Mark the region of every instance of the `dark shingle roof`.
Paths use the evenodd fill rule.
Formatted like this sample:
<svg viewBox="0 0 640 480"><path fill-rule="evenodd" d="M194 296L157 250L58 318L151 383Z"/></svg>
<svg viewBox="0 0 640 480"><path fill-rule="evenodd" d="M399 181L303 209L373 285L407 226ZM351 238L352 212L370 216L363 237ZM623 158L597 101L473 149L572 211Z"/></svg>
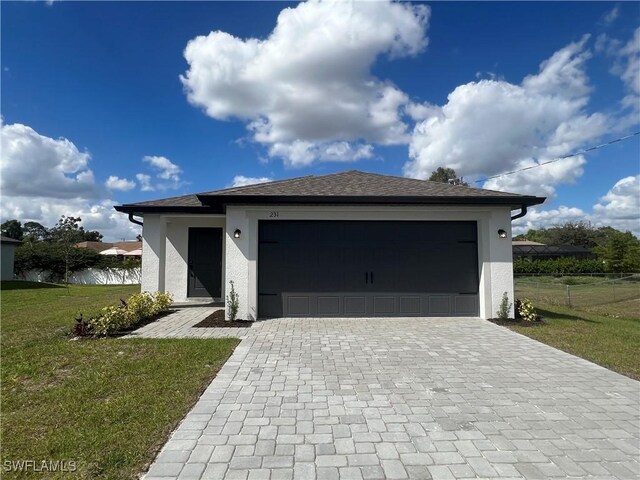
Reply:
<svg viewBox="0 0 640 480"><path fill-rule="evenodd" d="M318 176L312 175L290 179L213 191L120 206L115 209L125 212L165 211L214 212L223 211L226 204L271 203L307 204L311 203L336 204L344 203L361 204L503 204L517 206L543 203L544 198L421 180L354 171Z"/></svg>
<svg viewBox="0 0 640 480"><path fill-rule="evenodd" d="M19 240L18 240L2 235L0 235L0 241L3 243L5 243L10 244L8 243L16 244L23 243Z"/></svg>

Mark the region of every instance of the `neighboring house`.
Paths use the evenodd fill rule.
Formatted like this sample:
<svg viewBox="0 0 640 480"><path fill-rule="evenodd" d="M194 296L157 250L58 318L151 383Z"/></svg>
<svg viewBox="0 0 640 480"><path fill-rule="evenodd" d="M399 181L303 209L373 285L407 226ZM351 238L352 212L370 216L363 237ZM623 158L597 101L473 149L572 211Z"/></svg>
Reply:
<svg viewBox="0 0 640 480"><path fill-rule="evenodd" d="M594 258L595 256L590 249L582 247L570 245L548 245L536 242L526 240L512 241L513 258L527 258L531 260L538 259L549 259L565 257L580 258Z"/></svg>
<svg viewBox="0 0 640 480"><path fill-rule="evenodd" d="M78 248L85 248L94 250L100 252L114 247L118 248L131 252L142 248L142 241L124 241L111 243L105 242L88 241L84 241L74 245Z"/></svg>
<svg viewBox="0 0 640 480"><path fill-rule="evenodd" d="M143 216L142 291L169 291L177 302L200 298L222 301L229 292L231 281L239 297L239 318L339 316L466 316L495 317L504 292L513 300L511 233L512 210L521 209L516 218L526 213L526 207L543 203L544 198L353 171L321 176L310 176L114 207L137 223L133 216Z"/></svg>
<svg viewBox="0 0 640 480"><path fill-rule="evenodd" d="M0 279L3 281L8 280L13 280L14 276L14 269L15 249L22 242L2 235L0 238L1 243L0 247L1 253L1 275Z"/></svg>

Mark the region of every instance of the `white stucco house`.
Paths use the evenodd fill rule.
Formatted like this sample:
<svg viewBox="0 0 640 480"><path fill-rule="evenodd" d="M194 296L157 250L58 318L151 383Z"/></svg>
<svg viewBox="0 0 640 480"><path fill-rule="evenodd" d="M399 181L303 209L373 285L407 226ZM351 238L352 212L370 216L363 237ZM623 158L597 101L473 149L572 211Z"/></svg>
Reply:
<svg viewBox="0 0 640 480"><path fill-rule="evenodd" d="M0 250L1 254L0 265L1 273L0 280L4 281L7 280L13 280L14 276L14 268L15 248L22 242L2 235L0 238Z"/></svg>
<svg viewBox="0 0 640 480"><path fill-rule="evenodd" d="M495 317L504 292L513 300L511 220L526 214L527 207L544 202L545 198L354 171L305 177L123 205L114 207L143 227L142 291L169 291L177 302L202 301L224 302L232 281L240 301L239 317L249 319L276 317L365 316L464 316Z"/></svg>

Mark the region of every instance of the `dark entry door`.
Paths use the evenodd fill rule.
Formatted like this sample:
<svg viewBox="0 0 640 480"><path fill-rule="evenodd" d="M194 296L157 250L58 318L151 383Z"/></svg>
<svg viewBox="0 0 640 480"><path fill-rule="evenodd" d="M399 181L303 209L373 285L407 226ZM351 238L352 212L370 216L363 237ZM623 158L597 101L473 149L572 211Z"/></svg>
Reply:
<svg viewBox="0 0 640 480"><path fill-rule="evenodd" d="M188 283L188 297L210 297L217 299L222 297L221 287L222 277L222 228L189 228L188 265L189 274Z"/></svg>
<svg viewBox="0 0 640 480"><path fill-rule="evenodd" d="M477 222L438 221L259 221L258 281L258 305L260 317L349 316L476 316L478 312L478 281Z"/></svg>

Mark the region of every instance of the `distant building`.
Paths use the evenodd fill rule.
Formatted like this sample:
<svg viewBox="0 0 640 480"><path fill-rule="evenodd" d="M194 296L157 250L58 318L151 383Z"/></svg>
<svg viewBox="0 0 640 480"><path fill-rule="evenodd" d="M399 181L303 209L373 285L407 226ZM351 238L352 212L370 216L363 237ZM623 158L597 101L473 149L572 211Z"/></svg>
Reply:
<svg viewBox="0 0 640 480"><path fill-rule="evenodd" d="M107 242L84 241L74 245L78 248L85 248L94 250L99 252L115 247L129 252L142 249L142 241L124 241L111 243Z"/></svg>
<svg viewBox="0 0 640 480"><path fill-rule="evenodd" d="M548 245L536 242L526 240L522 241L514 240L512 243L513 258L527 258L531 260L536 259L549 259L566 257L579 258L593 258L594 256L591 250L586 248L570 245Z"/></svg>
<svg viewBox="0 0 640 480"><path fill-rule="evenodd" d="M1 275L0 279L3 281L8 280L13 280L14 276L14 269L15 249L22 242L2 235L0 236L1 244L0 248L1 252Z"/></svg>

